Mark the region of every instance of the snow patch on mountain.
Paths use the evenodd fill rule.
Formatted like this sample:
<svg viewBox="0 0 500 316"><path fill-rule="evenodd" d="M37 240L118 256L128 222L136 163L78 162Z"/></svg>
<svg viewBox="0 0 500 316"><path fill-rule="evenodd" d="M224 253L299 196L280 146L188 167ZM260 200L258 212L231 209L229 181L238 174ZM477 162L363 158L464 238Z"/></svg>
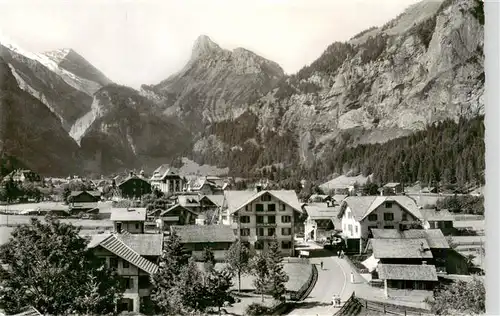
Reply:
<svg viewBox="0 0 500 316"><path fill-rule="evenodd" d="M91 106L91 110L84 115L75 122L71 128L69 134L77 143L80 147L81 141L83 137L94 122L104 114L104 111L100 102L98 98L94 98L93 102Z"/></svg>

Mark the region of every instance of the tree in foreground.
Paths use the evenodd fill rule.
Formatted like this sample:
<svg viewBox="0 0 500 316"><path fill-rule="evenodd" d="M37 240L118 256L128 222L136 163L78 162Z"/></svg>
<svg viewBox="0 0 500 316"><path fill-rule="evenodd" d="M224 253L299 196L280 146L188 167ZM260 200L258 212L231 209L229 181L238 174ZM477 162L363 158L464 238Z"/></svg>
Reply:
<svg viewBox="0 0 500 316"><path fill-rule="evenodd" d="M261 294L262 303L264 300L264 295L267 291L269 280L268 260L267 253L261 250L254 258L252 264L252 271L255 277L253 281L253 285L254 285L257 292Z"/></svg>
<svg viewBox="0 0 500 316"><path fill-rule="evenodd" d="M213 269L208 275L206 279L207 281L205 286L206 292L206 301L205 305L209 307L217 307L220 315L220 308L227 302L233 302L233 298L230 294L230 290L233 284L232 281L232 273L228 269L224 269L220 271Z"/></svg>
<svg viewBox="0 0 500 316"><path fill-rule="evenodd" d="M120 298L122 292L118 276L104 266L100 260L94 256L91 250L87 249L88 241L78 236L79 228L71 225L62 223L48 216L45 223L33 218L30 225L24 225L15 229L9 241L0 248L0 259L3 263L8 265L8 269L1 269L0 306L9 313L16 313L22 308L29 305L34 306L43 314L60 315L70 313L103 314L113 312L115 305L115 301Z"/></svg>
<svg viewBox="0 0 500 316"><path fill-rule="evenodd" d="M205 273L206 272L211 272L215 267L216 262L215 257L213 252L210 248L206 247L203 252L202 257L202 261L204 264Z"/></svg>
<svg viewBox="0 0 500 316"><path fill-rule="evenodd" d="M285 286L289 279L289 277L284 270L283 257L280 250L280 246L277 240L275 239L270 243L267 258L268 256L267 270L268 268L268 280L267 291L274 299L279 300L283 298L286 293L286 288Z"/></svg>
<svg viewBox="0 0 500 316"><path fill-rule="evenodd" d="M238 292L242 291L241 290L241 276L247 274L251 272L251 268L250 264L251 260L251 254L249 250L242 242L238 240L238 241L232 244L232 245L226 254L226 258L225 259L228 269L237 276L238 280Z"/></svg>
<svg viewBox="0 0 500 316"><path fill-rule="evenodd" d="M434 299L428 301L432 308L432 312L438 315L458 315L485 314L485 289L484 282L475 276L472 281L468 282L464 281L458 281L448 285L441 285L434 293Z"/></svg>
<svg viewBox="0 0 500 316"><path fill-rule="evenodd" d="M152 277L153 290L151 295L151 299L156 305L160 312L170 313L173 308L175 308L175 304L173 304L171 299L174 288L179 281L179 278L181 274L182 268L188 264L189 258L181 244L180 238L174 230L167 241L165 241L164 248L160 261L158 270Z"/></svg>

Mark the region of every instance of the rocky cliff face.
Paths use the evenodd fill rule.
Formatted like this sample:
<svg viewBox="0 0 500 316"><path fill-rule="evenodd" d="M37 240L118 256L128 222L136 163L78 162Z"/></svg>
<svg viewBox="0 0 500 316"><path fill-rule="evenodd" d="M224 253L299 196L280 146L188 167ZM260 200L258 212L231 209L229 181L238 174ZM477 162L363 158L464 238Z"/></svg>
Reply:
<svg viewBox="0 0 500 316"><path fill-rule="evenodd" d="M402 14L382 27L370 29L345 43L334 43L313 63L292 76L285 77L278 66L244 50L225 51L203 36L195 44L191 61L180 73L155 86L143 87L144 94L166 109L165 113L205 124L197 127L199 132L193 156L210 163L230 164L235 161L245 169L269 164L300 162L305 165L328 153L333 142L347 141L351 144L381 142L422 129L428 124L445 119L476 115L483 112L484 74L484 33L483 26L475 11L478 5L476 0L441 1L424 1L411 6Z"/></svg>
<svg viewBox="0 0 500 316"><path fill-rule="evenodd" d="M143 95L155 101L164 111L166 115L178 117L194 131L199 131L200 124L234 118L245 112L249 105L255 102L270 91L284 75L282 68L277 64L242 48L238 48L232 51L225 50L221 48L206 36L200 36L194 44L190 61L181 71L156 85L150 86L143 85L141 90Z"/></svg>
<svg viewBox="0 0 500 316"><path fill-rule="evenodd" d="M86 164L85 169L89 171L108 173L114 172L125 168L140 168L151 164L156 164L160 161L170 161L192 147L191 136L188 131L176 122L161 115L152 102L140 95L136 90L126 87L112 84L100 89L95 93L91 111L80 119L78 123L83 125L83 132L73 136L78 138L83 152Z"/></svg>
<svg viewBox="0 0 500 316"><path fill-rule="evenodd" d="M20 88L9 65L0 57L0 78L2 78L0 85L0 160L11 157L15 157L25 166L44 174L51 174L57 176L64 176L81 168L81 161L77 144L69 136L62 126L58 117L36 98Z"/></svg>

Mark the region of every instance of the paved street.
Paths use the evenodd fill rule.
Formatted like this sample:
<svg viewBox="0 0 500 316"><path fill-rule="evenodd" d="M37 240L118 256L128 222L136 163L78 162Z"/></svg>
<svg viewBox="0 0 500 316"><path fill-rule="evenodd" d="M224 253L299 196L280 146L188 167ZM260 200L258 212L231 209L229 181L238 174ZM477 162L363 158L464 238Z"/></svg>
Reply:
<svg viewBox="0 0 500 316"><path fill-rule="evenodd" d="M308 250L311 255L311 263L317 264L318 272L318 280L310 295L302 302L298 304L298 308L292 311L289 315L293 316L304 315L310 316L319 315L331 316L340 308L334 308L332 304L332 299L333 295L341 295L342 303L349 298L353 291L355 285L351 284L350 279L350 275L351 269L348 263L344 260L340 259L331 252L327 251L316 245L312 245ZM355 282L362 282L362 277L358 275L355 278ZM324 267L322 271L320 264L323 260Z"/></svg>

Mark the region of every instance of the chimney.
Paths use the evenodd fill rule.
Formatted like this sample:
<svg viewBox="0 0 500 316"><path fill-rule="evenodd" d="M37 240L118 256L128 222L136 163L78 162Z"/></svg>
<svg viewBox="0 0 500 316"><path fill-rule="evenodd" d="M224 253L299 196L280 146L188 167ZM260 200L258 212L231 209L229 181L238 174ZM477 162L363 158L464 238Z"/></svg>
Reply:
<svg viewBox="0 0 500 316"><path fill-rule="evenodd" d="M260 192L262 189L262 185L260 184L256 184L255 188L256 192Z"/></svg>
<svg viewBox="0 0 500 316"><path fill-rule="evenodd" d="M427 263L427 261L422 261L422 265L426 265Z"/></svg>
<svg viewBox="0 0 500 316"><path fill-rule="evenodd" d="M130 170L129 175L131 178L134 174L134 172L132 171L131 172Z"/></svg>
<svg viewBox="0 0 500 316"><path fill-rule="evenodd" d="M424 245L424 244L422 241L420 245L420 250L421 252L425 252Z"/></svg>

